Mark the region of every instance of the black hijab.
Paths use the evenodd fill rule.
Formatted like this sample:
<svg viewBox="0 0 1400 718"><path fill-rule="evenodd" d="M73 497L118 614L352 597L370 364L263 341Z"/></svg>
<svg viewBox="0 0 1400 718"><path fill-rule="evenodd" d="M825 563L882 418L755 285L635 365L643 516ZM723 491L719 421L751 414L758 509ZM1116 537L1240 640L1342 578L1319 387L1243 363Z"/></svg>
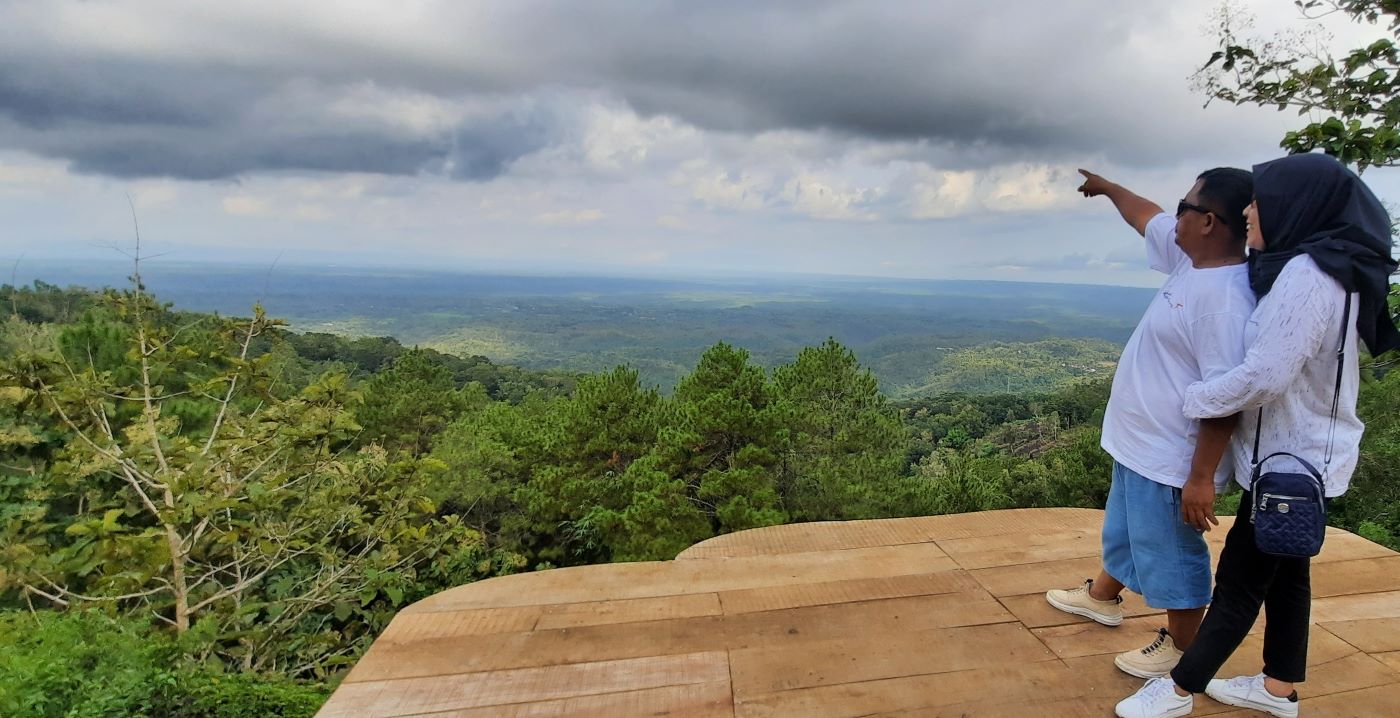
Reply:
<svg viewBox="0 0 1400 718"><path fill-rule="evenodd" d="M1260 298L1267 294L1286 263L1298 254L1308 254L1323 271L1335 279L1347 292L1359 292L1358 332L1374 356L1400 346L1400 337L1386 305L1390 276L1398 266L1392 255L1391 222L1386 210L1360 178L1332 157L1320 154L1296 154L1253 167L1255 197L1258 204L1258 222L1267 247L1261 252L1252 252L1248 260L1251 286Z"/></svg>

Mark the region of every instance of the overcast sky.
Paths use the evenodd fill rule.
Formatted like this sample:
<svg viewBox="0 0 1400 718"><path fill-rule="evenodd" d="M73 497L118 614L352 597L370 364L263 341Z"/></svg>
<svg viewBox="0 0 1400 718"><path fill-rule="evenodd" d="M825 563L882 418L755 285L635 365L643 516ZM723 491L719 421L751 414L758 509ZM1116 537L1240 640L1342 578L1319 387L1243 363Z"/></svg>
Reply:
<svg viewBox="0 0 1400 718"><path fill-rule="evenodd" d="M1217 165L1247 166L1277 156L1282 131L1301 123L1293 113L1205 103L1189 78L1215 47L1211 21L1219 0L1113 0L669 2L263 1L0 0L0 261L78 257L120 261L110 247L132 243L128 194L136 205L147 250L170 260L419 266L453 270L671 274L755 271L1141 284L1154 282L1137 243L1106 201L1078 196L1076 167L1092 167L1169 207L1202 170ZM1290 0L1253 0L1257 34L1304 26ZM1400 200L1400 177L1377 169L1365 175L1384 199ZM1379 32L1341 22L1330 26L1340 48Z"/></svg>

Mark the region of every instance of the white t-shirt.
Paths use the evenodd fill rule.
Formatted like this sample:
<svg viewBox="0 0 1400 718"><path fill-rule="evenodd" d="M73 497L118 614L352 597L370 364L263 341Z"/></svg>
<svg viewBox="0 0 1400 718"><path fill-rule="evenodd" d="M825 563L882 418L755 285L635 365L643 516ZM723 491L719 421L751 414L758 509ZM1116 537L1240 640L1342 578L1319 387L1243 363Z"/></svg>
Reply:
<svg viewBox="0 0 1400 718"><path fill-rule="evenodd" d="M1188 385L1226 374L1244 359L1244 328L1256 303L1249 284L1247 264L1197 269L1176 243L1176 219L1164 212L1150 220L1144 231L1150 267L1169 275L1131 336L1119 360L1103 424L1101 446L1122 465L1155 482L1179 488L1185 485L1189 475L1200 422L1184 416L1181 408ZM1217 488L1226 486L1232 462L1222 460L1214 478Z"/></svg>
<svg viewBox="0 0 1400 718"><path fill-rule="evenodd" d="M1360 301L1354 293L1347 323L1348 330L1340 392L1336 392L1337 351L1341 335L1346 293L1339 283L1320 269L1308 254L1292 258L1280 273L1269 293L1260 302L1244 333L1248 349L1242 365L1222 376L1187 388L1183 411L1187 417L1218 417L1243 411L1231 447L1236 480L1247 489L1252 477L1252 454L1258 407L1264 406L1259 458L1280 450L1298 455L1324 473L1325 494L1331 498L1345 493L1357 463L1364 426L1356 411L1359 386L1359 340L1355 328ZM1338 397L1338 410L1330 464L1324 469L1334 392ZM1286 471L1298 470L1290 458L1281 457L1270 461L1265 467Z"/></svg>

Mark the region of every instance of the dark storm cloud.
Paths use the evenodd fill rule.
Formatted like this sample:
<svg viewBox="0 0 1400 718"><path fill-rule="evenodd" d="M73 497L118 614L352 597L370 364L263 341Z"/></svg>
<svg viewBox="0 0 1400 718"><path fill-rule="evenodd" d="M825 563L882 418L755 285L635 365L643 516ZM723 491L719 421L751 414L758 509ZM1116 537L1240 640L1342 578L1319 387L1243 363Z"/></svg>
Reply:
<svg viewBox="0 0 1400 718"><path fill-rule="evenodd" d="M522 157L560 140L568 131L568 110L540 111L519 97L614 97L643 113L673 115L703 128L743 133L785 129L821 130L849 140L904 142L937 154L947 167L996 159L1051 160L1098 151L1132 164L1172 156L1185 129L1162 115L1149 82L1162 75L1183 83L1181 68L1136 67L1128 38L1170 4L1151 0L1125 13L1114 0L1069 0L1057 4L1015 0L1003 3L809 2L748 3L518 2L444 4L428 11L408 33L338 34L340 6L328 2L321 11L185 18L170 46L89 43L35 5L15 12L0 4L0 61L0 144L69 160L81 171L122 176L159 175L205 180L267 170L356 171L401 174L438 170L460 179L491 179ZM507 109L470 113L455 127L350 122L325 107L359 83L466 105L487 102ZM279 103L295 102L297 82L320 87L320 98L279 113ZM78 4L62 6L71 14L87 11ZM152 9L132 7L136 19Z"/></svg>
<svg viewBox="0 0 1400 718"><path fill-rule="evenodd" d="M449 174L457 179L486 180L501 174L511 162L545 147L563 132L563 119L551 108L532 103L527 106L495 116L462 123L453 134L453 140L446 167Z"/></svg>

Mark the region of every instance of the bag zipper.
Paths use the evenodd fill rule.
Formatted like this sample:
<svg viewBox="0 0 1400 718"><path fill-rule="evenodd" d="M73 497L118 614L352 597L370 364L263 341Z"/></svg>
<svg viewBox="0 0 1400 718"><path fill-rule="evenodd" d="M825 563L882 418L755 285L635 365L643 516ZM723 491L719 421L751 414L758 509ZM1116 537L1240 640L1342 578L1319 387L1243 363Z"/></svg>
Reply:
<svg viewBox="0 0 1400 718"><path fill-rule="evenodd" d="M1314 497L1293 496L1274 494L1264 494L1261 496L1265 499L1271 498L1276 499L1282 499L1298 501L1317 502Z"/></svg>

